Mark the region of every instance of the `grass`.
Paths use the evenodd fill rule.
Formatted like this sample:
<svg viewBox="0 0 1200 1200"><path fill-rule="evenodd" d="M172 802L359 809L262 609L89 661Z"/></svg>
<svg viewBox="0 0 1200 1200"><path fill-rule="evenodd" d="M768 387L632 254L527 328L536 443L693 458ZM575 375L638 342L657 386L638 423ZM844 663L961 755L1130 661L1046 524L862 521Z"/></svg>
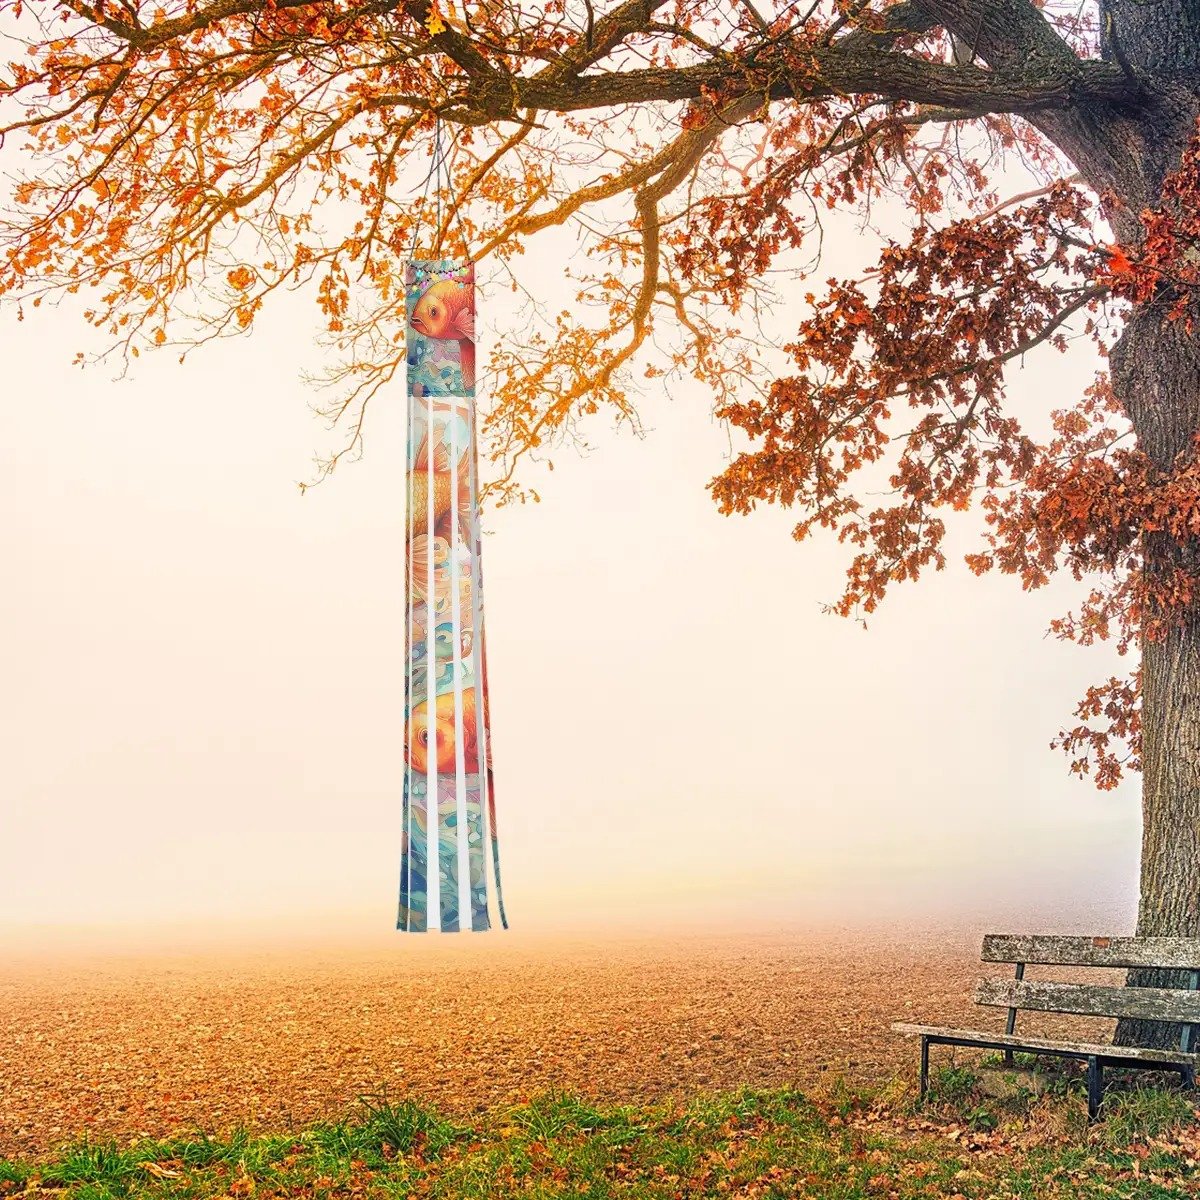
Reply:
<svg viewBox="0 0 1200 1200"><path fill-rule="evenodd" d="M1060 1092L1017 1093L1000 1102L981 1094L978 1075L962 1067L947 1067L935 1076L929 1101L919 1108L908 1085L867 1092L840 1080L813 1092L786 1090L709 1094L677 1107L591 1105L567 1094L551 1093L470 1124L455 1123L412 1101L366 1096L346 1118L284 1135L252 1136L242 1130L218 1139L202 1135L165 1142L78 1141L43 1163L0 1162L0 1196L10 1200L53 1193L64 1200L358 1200L399 1200L407 1196L507 1200L511 1197L638 1198L725 1197L910 1200L939 1197L949 1200L1098 1200L1102 1196L1157 1200L1200 1195L1200 1121L1191 1096L1151 1089L1116 1091L1105 1101L1106 1121L1089 1128L1078 1089L1069 1080Z"/></svg>

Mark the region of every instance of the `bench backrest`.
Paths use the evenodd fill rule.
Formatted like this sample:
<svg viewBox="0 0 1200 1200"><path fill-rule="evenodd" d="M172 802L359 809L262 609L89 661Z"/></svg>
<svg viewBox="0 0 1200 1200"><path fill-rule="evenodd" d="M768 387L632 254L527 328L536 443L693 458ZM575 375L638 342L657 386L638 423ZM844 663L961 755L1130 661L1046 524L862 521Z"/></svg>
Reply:
<svg viewBox="0 0 1200 1200"><path fill-rule="evenodd" d="M1017 1011L1027 1010L1181 1023L1180 1050L1192 1052L1196 1027L1200 1025L1200 939L1156 937L1093 937L1033 935L989 935L984 938L981 959L986 962L1016 964L1014 980L981 980L975 995L976 1004L1008 1008L1007 1033L1014 1033ZM1028 964L1098 968L1139 968L1180 970L1187 973L1187 988L1121 987L1024 980L1024 969Z"/></svg>

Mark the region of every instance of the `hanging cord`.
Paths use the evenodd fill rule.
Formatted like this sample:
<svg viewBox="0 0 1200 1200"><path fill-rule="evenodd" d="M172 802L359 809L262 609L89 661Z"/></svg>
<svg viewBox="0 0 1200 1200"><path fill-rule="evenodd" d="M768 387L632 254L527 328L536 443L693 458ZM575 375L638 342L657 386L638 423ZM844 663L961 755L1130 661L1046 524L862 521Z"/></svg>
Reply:
<svg viewBox="0 0 1200 1200"><path fill-rule="evenodd" d="M421 217L428 195L430 183L438 169L438 165L440 149L440 116L435 126L435 144L434 161L424 179L420 200L416 210L416 215L409 255L410 260L414 259L417 246L417 242L421 226Z"/></svg>
<svg viewBox="0 0 1200 1200"><path fill-rule="evenodd" d="M439 116L435 130L435 152L439 160L447 201L452 207L452 217L447 217L447 231L451 219L456 221L462 241L464 258L469 258L469 249L466 229L462 218L460 206L454 201L449 149L453 147L453 139L448 139L449 147L442 139L442 124ZM439 188L437 199L437 219L438 239L434 249L437 254L442 251L443 224L442 219L442 192Z"/></svg>
<svg viewBox="0 0 1200 1200"><path fill-rule="evenodd" d="M433 160L433 168L435 172L435 228L437 235L437 241L432 248L435 258L440 250L442 220L442 185L443 175L449 175L445 163L445 156L442 144L441 131L441 122L440 115L436 118L435 126Z"/></svg>
<svg viewBox="0 0 1200 1200"><path fill-rule="evenodd" d="M442 122L439 114L435 119L434 141L432 163L425 176L410 248L409 259L415 258L421 223L421 215L427 202L431 181L434 187L436 244L431 249L435 256L441 251L442 239L442 199L443 187L448 194L452 185L448 154L442 136ZM453 211L463 243L464 255L467 250L467 237L459 206L455 204Z"/></svg>

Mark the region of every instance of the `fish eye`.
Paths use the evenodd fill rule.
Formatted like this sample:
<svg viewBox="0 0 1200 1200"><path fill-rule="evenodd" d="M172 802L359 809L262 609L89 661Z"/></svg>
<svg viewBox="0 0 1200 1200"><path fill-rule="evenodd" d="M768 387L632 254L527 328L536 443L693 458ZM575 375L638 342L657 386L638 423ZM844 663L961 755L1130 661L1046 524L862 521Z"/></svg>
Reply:
<svg viewBox="0 0 1200 1200"><path fill-rule="evenodd" d="M436 317L438 313L437 307L431 305L429 311L430 317Z"/></svg>

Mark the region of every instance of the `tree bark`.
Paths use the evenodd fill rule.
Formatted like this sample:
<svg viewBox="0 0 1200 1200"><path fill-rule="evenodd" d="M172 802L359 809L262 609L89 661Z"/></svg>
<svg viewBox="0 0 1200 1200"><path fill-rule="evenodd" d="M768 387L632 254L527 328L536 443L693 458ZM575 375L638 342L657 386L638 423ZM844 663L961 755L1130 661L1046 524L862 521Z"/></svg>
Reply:
<svg viewBox="0 0 1200 1200"><path fill-rule="evenodd" d="M1200 610L1182 613L1164 640L1142 639L1143 823L1138 934L1200 937ZM1156 307L1136 308L1112 357L1112 381L1136 430L1139 444L1159 470L1169 474L1178 456L1189 453L1200 430L1200 336L1189 334L1182 320L1166 321ZM1182 546L1160 534L1143 534L1144 569L1153 576L1183 568L1200 573L1200 541ZM1119 1024L1116 1038L1120 1044L1179 1047L1179 1026L1130 1020ZM1129 986L1188 987L1187 973L1134 971L1128 977Z"/></svg>
<svg viewBox="0 0 1200 1200"><path fill-rule="evenodd" d="M1200 103L1195 84L1200 58L1200 0L1164 0L1150 7L1135 0L1107 0L1101 7L1106 57L1136 78L1153 81L1146 102L1134 108L1083 104L1074 113L1052 114L1037 123L1071 158L1098 192L1116 197L1108 215L1120 241L1136 246L1144 235L1139 218L1142 210L1161 207L1164 179L1179 167L1183 150L1196 134ZM1142 844L1137 934L1200 937L1200 607L1179 615L1165 640L1142 639ZM1163 476L1170 476L1181 457L1191 454L1200 428L1200 333L1188 333L1185 321L1164 318L1164 305L1151 303L1134 307L1111 359L1112 384L1137 435L1139 447ZM1158 532L1143 533L1143 569L1152 576L1163 576L1182 568L1200 577L1200 540L1182 546ZM1117 1043L1178 1048L1180 1027L1154 1022L1120 1021L1116 1036ZM1130 986L1188 987L1185 972L1132 971L1127 978Z"/></svg>

